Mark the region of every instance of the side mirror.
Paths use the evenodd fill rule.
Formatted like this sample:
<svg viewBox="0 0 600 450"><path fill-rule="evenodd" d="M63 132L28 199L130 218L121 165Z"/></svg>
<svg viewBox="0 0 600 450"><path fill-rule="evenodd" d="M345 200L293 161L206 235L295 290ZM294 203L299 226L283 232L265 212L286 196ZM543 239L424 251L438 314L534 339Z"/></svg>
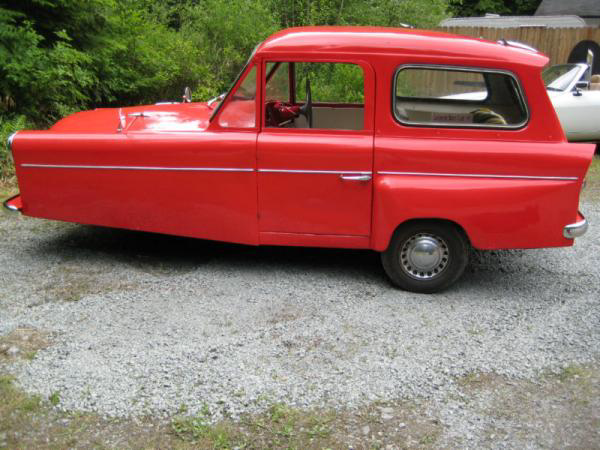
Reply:
<svg viewBox="0 0 600 450"><path fill-rule="evenodd" d="M184 103L190 103L192 100L192 95L191 90L190 88L186 86L184 89L183 100Z"/></svg>
<svg viewBox="0 0 600 450"><path fill-rule="evenodd" d="M576 89L588 89L589 87L589 82L587 81L580 81L576 83Z"/></svg>

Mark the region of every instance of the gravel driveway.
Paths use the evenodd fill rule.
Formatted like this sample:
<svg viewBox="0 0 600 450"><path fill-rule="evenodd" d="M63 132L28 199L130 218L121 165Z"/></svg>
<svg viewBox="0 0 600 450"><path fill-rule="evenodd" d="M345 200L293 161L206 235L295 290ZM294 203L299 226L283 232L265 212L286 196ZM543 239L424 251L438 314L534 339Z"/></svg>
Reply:
<svg viewBox="0 0 600 450"><path fill-rule="evenodd" d="M60 409L96 411L107 416L155 415L169 417L184 405L191 414L208 407L215 417L258 411L279 400L298 407L350 407L397 399L423 399L434 404L448 428L447 435L477 430L476 424L453 410L452 394L458 392L457 379L473 373L492 373L510 380L536 380L541 373L574 364L596 364L600 351L600 225L600 203L587 202L582 208L591 222L590 230L572 248L474 253L464 277L447 292L430 296L394 290L385 279L377 254L371 252L292 248L255 248L165 236L35 220L6 213L0 214L0 336L21 327L48 333L48 346L30 358L6 365L26 391L47 396L60 392Z"/></svg>

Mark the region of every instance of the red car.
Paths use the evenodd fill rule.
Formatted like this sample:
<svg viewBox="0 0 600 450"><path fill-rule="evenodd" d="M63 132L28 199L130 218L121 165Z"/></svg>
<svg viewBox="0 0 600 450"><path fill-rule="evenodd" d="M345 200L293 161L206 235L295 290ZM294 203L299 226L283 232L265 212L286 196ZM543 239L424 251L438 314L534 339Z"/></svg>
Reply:
<svg viewBox="0 0 600 450"><path fill-rule="evenodd" d="M281 245L372 249L381 253L384 269L397 287L418 292L435 292L452 284L465 270L470 245L481 250L569 246L586 231L587 221L578 210L579 194L595 148L590 144L568 144L542 82L541 71L549 59L535 50L505 41L496 42L428 31L363 27L312 27L286 30L272 36L258 46L228 93L206 103L173 103L80 112L63 119L46 131L22 131L10 138L21 194L5 202L7 207L35 217L256 245Z"/></svg>

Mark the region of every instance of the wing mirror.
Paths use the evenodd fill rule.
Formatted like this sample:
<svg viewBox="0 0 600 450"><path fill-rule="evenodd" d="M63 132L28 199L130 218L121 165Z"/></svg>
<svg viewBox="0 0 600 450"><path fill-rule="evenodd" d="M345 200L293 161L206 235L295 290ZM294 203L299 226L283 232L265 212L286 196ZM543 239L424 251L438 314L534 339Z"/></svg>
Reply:
<svg viewBox="0 0 600 450"><path fill-rule="evenodd" d="M190 88L186 86L184 89L183 100L184 103L188 103L192 102L192 95L191 90Z"/></svg>
<svg viewBox="0 0 600 450"><path fill-rule="evenodd" d="M582 89L588 89L589 87L589 82L587 81L578 81L575 86L573 92L573 96L582 96L581 88Z"/></svg>

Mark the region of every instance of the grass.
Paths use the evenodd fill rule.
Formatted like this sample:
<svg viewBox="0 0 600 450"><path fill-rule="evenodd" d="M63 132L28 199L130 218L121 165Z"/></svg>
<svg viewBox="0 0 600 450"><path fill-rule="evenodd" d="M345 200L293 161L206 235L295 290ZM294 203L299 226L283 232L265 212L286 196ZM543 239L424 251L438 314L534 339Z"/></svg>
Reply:
<svg viewBox="0 0 600 450"><path fill-rule="evenodd" d="M273 404L264 414L243 417L238 423L228 420L212 425L210 413L206 408L198 415L177 417L172 420L171 427L173 434L183 441L193 443L201 448L211 448L222 449L235 447L242 448L321 448L333 445L337 446L342 444L333 435L334 431L332 424L338 417L332 412L308 412L294 409L282 404Z"/></svg>
<svg viewBox="0 0 600 450"><path fill-rule="evenodd" d="M14 383L13 377L3 375L0 380L0 448L85 448L260 449L385 448L390 444L395 448L438 448L444 427L425 403L393 402L376 402L354 410L301 410L279 403L272 404L262 413L215 421L208 407L189 415L188 407L182 404L178 415L167 421L149 417L133 419L106 419L92 413L69 413L58 410L62 395L56 391L46 399L24 393ZM508 437L514 446L563 447L569 443L588 449L600 440L599 392L600 372L597 367L570 365L558 372L544 375L538 381L512 380L496 374L471 373L457 380L463 395L452 399L465 402L463 407L482 417L482 436L491 447L500 440ZM456 442L451 441L448 445L459 447L464 443L458 435Z"/></svg>
<svg viewBox="0 0 600 450"><path fill-rule="evenodd" d="M571 380L584 379L591 377L591 371L585 367L574 365L570 365L565 367L559 372L555 374L556 378L562 382L566 382Z"/></svg>
<svg viewBox="0 0 600 450"><path fill-rule="evenodd" d="M9 375L0 377L0 447L53 449L72 448L120 448L225 449L261 449L266 448L285 449L362 448L382 448L391 443L400 447L434 448L442 429L440 424L427 418L408 404L393 404L395 420L381 420L380 405L372 405L356 410L341 411L327 410L302 411L279 403L272 404L264 413L244 416L237 420L227 419L214 422L208 407L193 415L184 415L188 409L183 404L179 415L167 421L150 418L126 419L106 419L92 413L66 413L55 408L60 404L60 393L55 392L47 399L29 395L20 390ZM371 432L366 436L361 430L367 423ZM398 431L398 422L407 424Z"/></svg>

